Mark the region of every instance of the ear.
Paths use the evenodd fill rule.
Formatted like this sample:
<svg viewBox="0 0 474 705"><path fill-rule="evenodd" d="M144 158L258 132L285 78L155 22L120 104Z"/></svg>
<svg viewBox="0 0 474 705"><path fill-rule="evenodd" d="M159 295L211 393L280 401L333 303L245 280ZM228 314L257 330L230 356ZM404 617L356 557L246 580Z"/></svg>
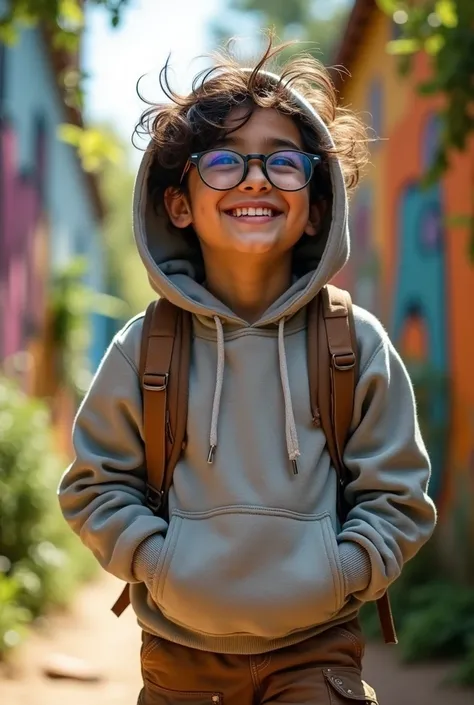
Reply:
<svg viewBox="0 0 474 705"><path fill-rule="evenodd" d="M169 186L164 193L164 204L169 217L174 226L180 228L185 228L192 224L192 212L188 197L180 190Z"/></svg>
<svg viewBox="0 0 474 705"><path fill-rule="evenodd" d="M305 233L309 236L316 236L318 233L324 216L326 211L326 202L322 200L315 204L310 205L310 212L309 219L307 225L305 229Z"/></svg>

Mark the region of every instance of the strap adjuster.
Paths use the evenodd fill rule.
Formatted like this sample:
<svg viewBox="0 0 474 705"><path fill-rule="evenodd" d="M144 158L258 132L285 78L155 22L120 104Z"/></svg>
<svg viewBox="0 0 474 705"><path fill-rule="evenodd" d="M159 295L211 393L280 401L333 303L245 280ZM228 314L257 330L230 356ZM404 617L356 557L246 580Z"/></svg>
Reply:
<svg viewBox="0 0 474 705"><path fill-rule="evenodd" d="M356 361L355 354L352 352L348 353L334 353L332 356L332 363L334 368L341 371L347 371L352 370L355 366Z"/></svg>
<svg viewBox="0 0 474 705"><path fill-rule="evenodd" d="M168 385L169 375L168 373L161 374L159 373L145 373L143 377L143 388L150 391L165 391Z"/></svg>
<svg viewBox="0 0 474 705"><path fill-rule="evenodd" d="M145 500L147 507L152 510L155 514L158 513L162 506L164 493L155 489L155 488L148 484L147 483L146 488Z"/></svg>

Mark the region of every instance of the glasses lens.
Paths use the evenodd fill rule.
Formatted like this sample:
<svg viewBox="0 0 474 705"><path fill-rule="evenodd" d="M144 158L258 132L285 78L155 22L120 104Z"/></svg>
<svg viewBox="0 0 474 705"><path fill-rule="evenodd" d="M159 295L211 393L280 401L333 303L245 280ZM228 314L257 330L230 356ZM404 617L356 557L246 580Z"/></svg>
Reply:
<svg viewBox="0 0 474 705"><path fill-rule="evenodd" d="M270 180L275 187L287 191L293 191L301 189L309 183L312 175L312 162L308 156L300 152L290 150L276 152L270 156L267 162L267 172Z"/></svg>
<svg viewBox="0 0 474 705"><path fill-rule="evenodd" d="M213 150L204 154L201 158L199 164L199 170L202 180L210 187L219 190L225 190L233 188L241 181L244 171L244 159L238 154L228 150Z"/></svg>

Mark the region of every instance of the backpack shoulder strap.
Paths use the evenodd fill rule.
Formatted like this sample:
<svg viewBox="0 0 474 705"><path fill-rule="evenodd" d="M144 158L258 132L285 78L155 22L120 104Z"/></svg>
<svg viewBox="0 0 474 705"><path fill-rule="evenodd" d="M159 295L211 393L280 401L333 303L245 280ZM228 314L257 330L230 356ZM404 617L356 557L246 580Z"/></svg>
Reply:
<svg viewBox="0 0 474 705"><path fill-rule="evenodd" d="M358 349L350 293L328 284L321 291L319 296L311 302L308 312L308 370L312 416L315 426L322 426L326 439L330 456L338 477L338 489L337 498L339 519L343 522L348 511L344 495L344 490L348 480L348 474L343 462L343 453L349 432L353 411L355 389L358 379ZM397 643L395 627L388 592L377 600L377 608L384 638L386 643Z"/></svg>
<svg viewBox="0 0 474 705"><path fill-rule="evenodd" d="M143 328L140 367L140 376L143 399L143 421L146 464L148 476L147 493L147 504L155 513L164 513L166 509L166 497L170 486L175 465L182 451L186 432L191 335L190 315L164 299L152 303L147 310Z"/></svg>
<svg viewBox="0 0 474 705"><path fill-rule="evenodd" d="M189 375L191 340L191 316L163 299L150 303L146 311L142 332L139 369L139 374L143 403L143 430L147 476L146 504L155 514L165 515L167 510L167 495L171 485L174 468L184 447L187 421ZM130 603L130 587L128 583L111 609L119 617Z"/></svg>
<svg viewBox="0 0 474 705"><path fill-rule="evenodd" d="M351 297L349 293L328 284L321 290L320 294L311 304L308 314L308 360L312 413L315 425L321 425L325 434L330 455L341 485L345 484L345 470L343 460L343 452L349 431L353 410L355 387L357 382L358 352L353 318Z"/></svg>

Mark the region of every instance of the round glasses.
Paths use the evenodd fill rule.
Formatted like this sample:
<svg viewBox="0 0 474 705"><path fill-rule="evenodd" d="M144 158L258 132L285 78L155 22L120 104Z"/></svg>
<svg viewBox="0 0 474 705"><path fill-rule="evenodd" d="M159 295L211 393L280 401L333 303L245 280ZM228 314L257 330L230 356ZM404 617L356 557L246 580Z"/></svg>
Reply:
<svg viewBox="0 0 474 705"><path fill-rule="evenodd" d="M296 150L280 150L267 155L261 154L251 154L243 155L230 149L214 149L191 155L183 173L182 180L192 163L196 166L201 179L209 187L215 190L222 191L233 189L243 182L247 177L250 160L259 160L262 164L262 170L267 180L276 188L283 191L297 191L306 187L312 179L315 166L320 165L322 160L320 155L311 154Z"/></svg>

